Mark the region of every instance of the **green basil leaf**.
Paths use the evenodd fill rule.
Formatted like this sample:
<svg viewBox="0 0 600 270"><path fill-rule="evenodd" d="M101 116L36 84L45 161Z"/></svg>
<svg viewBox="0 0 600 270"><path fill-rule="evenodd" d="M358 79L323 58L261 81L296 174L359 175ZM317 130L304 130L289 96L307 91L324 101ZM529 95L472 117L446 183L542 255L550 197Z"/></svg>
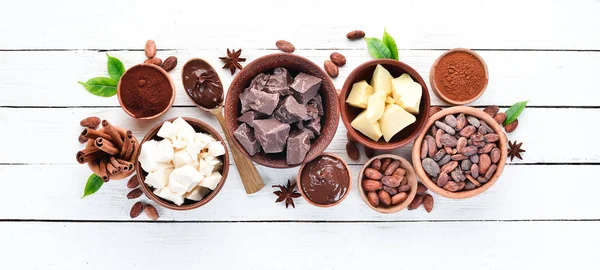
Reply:
<svg viewBox="0 0 600 270"><path fill-rule="evenodd" d="M391 59L399 60L398 52L398 49L395 41L393 37L387 33L386 29L384 27L384 32L382 40L383 44L388 48L391 54Z"/></svg>
<svg viewBox="0 0 600 270"><path fill-rule="evenodd" d="M99 190L104 183L101 177L97 176L96 174L92 174L88 179L84 189L84 193L82 197L83 198L89 195L93 194Z"/></svg>
<svg viewBox="0 0 600 270"><path fill-rule="evenodd" d="M386 58L391 58L391 54L390 50L386 47L382 41L376 38L368 38L364 37L365 41L366 41L368 50L372 57L377 58L375 59Z"/></svg>
<svg viewBox="0 0 600 270"><path fill-rule="evenodd" d="M84 86L86 90L95 95L105 97L110 97L116 94L118 81L111 78L105 77L97 77L90 79L86 83L81 82L77 82Z"/></svg>
<svg viewBox="0 0 600 270"><path fill-rule="evenodd" d="M119 80L124 73L125 69L123 64L120 60L116 58L111 56L108 53L106 54L108 59L107 66L108 72L110 76L113 80L119 81Z"/></svg>
<svg viewBox="0 0 600 270"><path fill-rule="evenodd" d="M518 102L513 105L505 112L506 116L506 120L504 121L504 125L507 125L515 121L524 109L529 101L521 101L523 102Z"/></svg>

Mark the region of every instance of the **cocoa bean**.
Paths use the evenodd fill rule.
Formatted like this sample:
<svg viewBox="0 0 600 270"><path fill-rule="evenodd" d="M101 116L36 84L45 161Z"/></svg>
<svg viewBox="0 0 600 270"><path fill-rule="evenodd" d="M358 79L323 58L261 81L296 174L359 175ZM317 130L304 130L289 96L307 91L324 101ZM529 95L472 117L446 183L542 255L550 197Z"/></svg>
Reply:
<svg viewBox="0 0 600 270"><path fill-rule="evenodd" d="M354 40L362 38L365 36L365 32L361 30L354 30L347 33L346 37L351 40Z"/></svg>
<svg viewBox="0 0 600 270"><path fill-rule="evenodd" d="M396 169L400 166L400 162L399 160L395 160L390 163L390 164L384 172L385 173L383 174L388 176L393 174Z"/></svg>
<svg viewBox="0 0 600 270"><path fill-rule="evenodd" d="M465 171L466 171L470 170L473 163L468 159L466 160L461 161L460 168Z"/></svg>
<svg viewBox="0 0 600 270"><path fill-rule="evenodd" d="M485 178L489 180L494 174L497 169L497 165L496 164L492 164L494 165L491 165L487 172L485 174Z"/></svg>
<svg viewBox="0 0 600 270"><path fill-rule="evenodd" d="M372 191L367 193L367 197L370 204L375 207L378 207L380 203L379 198L379 197L375 191Z"/></svg>
<svg viewBox="0 0 600 270"><path fill-rule="evenodd" d="M489 144L485 144L485 146L479 149L478 152L479 154L486 153L486 154L489 153L492 149L496 147L496 144L492 143L487 143ZM490 135L489 133L488 135Z"/></svg>
<svg viewBox="0 0 600 270"><path fill-rule="evenodd" d="M484 140L485 142L490 143L495 142L499 140L499 135L494 133L490 133L485 135L484 136Z"/></svg>
<svg viewBox="0 0 600 270"><path fill-rule="evenodd" d="M374 180L368 179L366 179L362 181L362 186L365 191L376 191L380 189L382 189L382 182Z"/></svg>
<svg viewBox="0 0 600 270"><path fill-rule="evenodd" d="M431 194L426 194L423 199L423 205L426 211L429 213L431 212L434 206L434 199Z"/></svg>
<svg viewBox="0 0 600 270"><path fill-rule="evenodd" d="M465 186L463 190L468 191L468 190L472 190L477 186L475 185L471 182L466 182Z"/></svg>
<svg viewBox="0 0 600 270"><path fill-rule="evenodd" d="M285 40L280 40L276 41L276 47L282 51L288 53L293 53L295 50L295 48L293 44Z"/></svg>
<svg viewBox="0 0 600 270"><path fill-rule="evenodd" d="M441 137L444 133L445 132L441 129L438 129L435 134L435 140L437 149L438 148L442 148Z"/></svg>
<svg viewBox="0 0 600 270"><path fill-rule="evenodd" d="M365 154L366 157L368 158L372 158L375 154L375 150L366 146L364 146Z"/></svg>
<svg viewBox="0 0 600 270"><path fill-rule="evenodd" d="M455 116L451 115L446 115L444 119L444 122L449 126L453 128L455 128L457 124L457 120Z"/></svg>
<svg viewBox="0 0 600 270"><path fill-rule="evenodd" d="M408 194L405 192L400 192L391 197L391 203L392 205L396 205L403 202L408 198Z"/></svg>
<svg viewBox="0 0 600 270"><path fill-rule="evenodd" d="M457 143L456 148L458 152L461 152L462 149L467 146L468 143L467 138L463 137L460 137L457 141Z"/></svg>
<svg viewBox="0 0 600 270"><path fill-rule="evenodd" d="M469 137L475 133L476 132L476 128L473 126L469 125L464 128L459 132L460 136L465 137Z"/></svg>
<svg viewBox="0 0 600 270"><path fill-rule="evenodd" d="M479 177L479 166L477 164L473 164L471 167L470 171L471 175L475 178Z"/></svg>
<svg viewBox="0 0 600 270"><path fill-rule="evenodd" d="M391 187L396 187L400 186L401 180L401 179L394 176L383 176L381 182L385 185Z"/></svg>
<svg viewBox="0 0 600 270"><path fill-rule="evenodd" d="M146 80L142 79L141 79L137 81L137 86L140 87L144 87L146 83Z"/></svg>
<svg viewBox="0 0 600 270"><path fill-rule="evenodd" d="M488 154L481 154L480 156L480 160L478 165L479 167L479 173L481 174L485 174L488 170L489 169L491 164L491 160Z"/></svg>
<svg viewBox="0 0 600 270"><path fill-rule="evenodd" d="M429 113L430 117L434 115L436 113L442 111L442 108L438 106L431 106L429 110ZM434 132L433 134L435 134Z"/></svg>
<svg viewBox="0 0 600 270"><path fill-rule="evenodd" d="M353 143L357 143L358 141L352 137L351 136L349 132L347 132L347 140Z"/></svg>
<svg viewBox="0 0 600 270"><path fill-rule="evenodd" d="M381 172L385 172L390 164L391 164L392 160L389 158L384 158L382 161L382 165L380 171Z"/></svg>
<svg viewBox="0 0 600 270"><path fill-rule="evenodd" d="M475 126L477 129L480 125L480 120L475 117L471 116L467 116L466 119L470 125Z"/></svg>
<svg viewBox="0 0 600 270"><path fill-rule="evenodd" d="M339 70L337 65L331 61L330 60L326 60L324 63L324 69L328 75L332 78L336 78L339 74Z"/></svg>
<svg viewBox="0 0 600 270"><path fill-rule="evenodd" d="M387 186L383 186L383 190L384 190L391 196L392 196L396 195L398 191L397 190L396 188L391 187Z"/></svg>
<svg viewBox="0 0 600 270"><path fill-rule="evenodd" d="M496 122L501 125L503 124L503 123L506 119L506 114L502 112L503 113L498 113L494 116L493 117Z"/></svg>
<svg viewBox="0 0 600 270"><path fill-rule="evenodd" d="M129 199L135 199L140 197L143 193L141 189L137 188L132 190L125 196Z"/></svg>
<svg viewBox="0 0 600 270"><path fill-rule="evenodd" d="M149 204L148 204L144 206L144 211L145 213L149 218L153 220L157 220L159 217L159 215L157 209L153 206Z"/></svg>
<svg viewBox="0 0 600 270"><path fill-rule="evenodd" d="M442 173L441 173L437 180L436 184L440 187L443 187L450 179L450 177L448 173L444 172Z"/></svg>
<svg viewBox="0 0 600 270"><path fill-rule="evenodd" d="M499 107L494 105L493 106L489 106L482 110L486 113L492 117L493 117L498 113L499 109Z"/></svg>
<svg viewBox="0 0 600 270"><path fill-rule="evenodd" d="M425 135L425 140L427 140L428 144L428 155L429 157L433 157L437 151L436 145L436 141L435 140L431 135L427 135L426 137Z"/></svg>
<svg viewBox="0 0 600 270"><path fill-rule="evenodd" d="M380 159L376 159L371 162L370 167L378 171L381 169L381 161Z"/></svg>
<svg viewBox="0 0 600 270"><path fill-rule="evenodd" d="M452 147L458 146L457 145L457 139L454 137L448 134L443 134L440 138L440 142L441 142L443 146Z"/></svg>
<svg viewBox="0 0 600 270"><path fill-rule="evenodd" d="M493 133L494 132L493 129L490 128L487 124L488 123L482 122L480 124L480 128L482 128L486 131L484 132L486 133L480 132L481 133L484 135L485 135L489 133Z"/></svg>
<svg viewBox="0 0 600 270"><path fill-rule="evenodd" d="M445 150L444 149L440 149L434 156L433 159L436 161L440 161L446 154Z"/></svg>
<svg viewBox="0 0 600 270"><path fill-rule="evenodd" d="M492 163L498 163L500 159L501 155L501 153L499 149L497 148L493 148L490 153L490 158Z"/></svg>
<svg viewBox="0 0 600 270"><path fill-rule="evenodd" d="M457 169L453 170L450 174L451 177L454 181L459 182L464 181L466 179L462 171L458 171Z"/></svg>
<svg viewBox="0 0 600 270"><path fill-rule="evenodd" d="M455 130L451 127L446 124L439 121L435 121L434 125L443 130L447 133L451 135L453 135L455 134Z"/></svg>
<svg viewBox="0 0 600 270"><path fill-rule="evenodd" d="M86 143L88 142L88 138L87 138L84 136L80 134L79 133L78 141L82 144Z"/></svg>
<svg viewBox="0 0 600 270"><path fill-rule="evenodd" d="M460 153L468 157L478 153L478 148L475 146L466 146L468 147L464 147Z"/></svg>
<svg viewBox="0 0 600 270"><path fill-rule="evenodd" d="M155 57L155 58L148 59L143 62L146 64L152 64L158 66L160 66L162 64L162 60L159 58Z"/></svg>
<svg viewBox="0 0 600 270"><path fill-rule="evenodd" d="M437 133L437 132L439 129L434 125L432 125L431 128L431 133L432 135Z"/></svg>
<svg viewBox="0 0 600 270"><path fill-rule="evenodd" d="M470 159L472 163L478 163L479 161L479 155L477 155L479 154L473 155L468 158Z"/></svg>
<svg viewBox="0 0 600 270"><path fill-rule="evenodd" d="M346 145L346 149L348 157L353 160L357 160L360 158L360 154L359 150L355 144L350 142L347 142Z"/></svg>
<svg viewBox="0 0 600 270"><path fill-rule="evenodd" d="M398 168L395 170L394 171L392 175L394 175L398 177L399 176L404 176L406 174L406 170L405 170L402 168Z"/></svg>
<svg viewBox="0 0 600 270"><path fill-rule="evenodd" d="M426 186L420 182L418 182L417 187L417 194L421 194L427 191L428 190Z"/></svg>
<svg viewBox="0 0 600 270"><path fill-rule="evenodd" d="M139 216L143 210L144 206L142 202L136 202L132 207L130 211L130 216L131 218L135 218Z"/></svg>
<svg viewBox="0 0 600 270"><path fill-rule="evenodd" d="M463 154L455 154L457 155L453 155L452 154L451 159L457 161L468 159L468 156L467 156Z"/></svg>
<svg viewBox="0 0 600 270"><path fill-rule="evenodd" d="M456 131L459 131L463 129L467 124L466 118L464 114L462 113L458 115L457 120L457 124L455 128Z"/></svg>
<svg viewBox="0 0 600 270"><path fill-rule="evenodd" d="M516 119L516 120L509 124L505 126L504 125L505 130L507 133L511 133L516 130L516 129L518 126L518 119Z"/></svg>
<svg viewBox="0 0 600 270"><path fill-rule="evenodd" d="M454 150L452 147L444 146L444 149L447 154L451 155L453 154L453 150Z"/></svg>
<svg viewBox="0 0 600 270"><path fill-rule="evenodd" d="M367 178L376 180L380 180L383 176L381 172L372 168L366 168L364 172L364 176Z"/></svg>
<svg viewBox="0 0 600 270"><path fill-rule="evenodd" d="M133 189L139 186L139 182L137 176L137 175L134 174L128 181L126 185L128 189Z"/></svg>
<svg viewBox="0 0 600 270"><path fill-rule="evenodd" d="M397 188L398 192L409 192L411 188L411 186L407 184L403 184L405 185L402 185Z"/></svg>
<svg viewBox="0 0 600 270"><path fill-rule="evenodd" d="M488 178L487 180L484 176L480 175L481 176L477 177L477 181L482 184L484 184L488 182Z"/></svg>
<svg viewBox="0 0 600 270"><path fill-rule="evenodd" d="M144 51L145 51L145 55L150 59L155 57L157 52L157 48L155 42L152 40L147 40Z"/></svg>
<svg viewBox="0 0 600 270"><path fill-rule="evenodd" d="M463 190L466 185L466 183L464 182L459 182L458 181L457 186L458 184L457 191L459 191Z"/></svg>
<svg viewBox="0 0 600 270"><path fill-rule="evenodd" d="M451 155L447 154L443 156L442 159L441 159L437 162L439 166L442 166L446 164L452 160L451 157Z"/></svg>
<svg viewBox="0 0 600 270"><path fill-rule="evenodd" d="M168 72L174 69L177 65L177 58L174 56L170 56L164 60L161 66L166 72Z"/></svg>
<svg viewBox="0 0 600 270"><path fill-rule="evenodd" d="M101 121L100 118L93 116L89 117L88 117L80 121L80 125L83 127L86 127L94 129L95 128L99 125Z"/></svg>
<svg viewBox="0 0 600 270"><path fill-rule="evenodd" d="M340 67L345 65L346 63L346 57L343 55L337 52L335 52L331 54L330 57L331 60L335 65Z"/></svg>
<svg viewBox="0 0 600 270"><path fill-rule="evenodd" d="M378 193L378 195L380 203L386 206L392 205L391 204L391 199L390 194L389 194L384 190L379 190Z"/></svg>
<svg viewBox="0 0 600 270"><path fill-rule="evenodd" d="M443 185L443 188L449 191L454 192L458 191L458 187L459 187L457 182L452 181L448 181L447 183Z"/></svg>
<svg viewBox="0 0 600 270"><path fill-rule="evenodd" d="M453 161L446 164L441 167L441 173L449 173L455 169L459 164L458 161Z"/></svg>
<svg viewBox="0 0 600 270"><path fill-rule="evenodd" d="M400 184L402 185L400 186L404 185L407 185L408 183L408 178L406 177L401 177L403 178Z"/></svg>
<svg viewBox="0 0 600 270"><path fill-rule="evenodd" d="M422 162L423 169L427 172L427 174L433 177L437 177L440 171L440 167L439 166L433 159L429 158L425 158Z"/></svg>
<svg viewBox="0 0 600 270"><path fill-rule="evenodd" d="M423 200L423 195L421 194L417 194L408 206L407 208L408 210L412 210L416 209L422 204Z"/></svg>
<svg viewBox="0 0 600 270"><path fill-rule="evenodd" d="M428 146L428 142L427 140L423 140L421 146L420 154L420 158L423 159L426 157L427 157L429 147Z"/></svg>
<svg viewBox="0 0 600 270"><path fill-rule="evenodd" d="M485 141L473 141L472 144L472 146L474 146L478 148L484 147L486 145Z"/></svg>
<svg viewBox="0 0 600 270"><path fill-rule="evenodd" d="M465 174L465 177L469 180L467 184L469 183L473 184L473 185L478 187L482 185L470 174Z"/></svg>
<svg viewBox="0 0 600 270"><path fill-rule="evenodd" d="M470 137L473 141L475 141L479 142L484 140L484 135L478 132L474 134Z"/></svg>

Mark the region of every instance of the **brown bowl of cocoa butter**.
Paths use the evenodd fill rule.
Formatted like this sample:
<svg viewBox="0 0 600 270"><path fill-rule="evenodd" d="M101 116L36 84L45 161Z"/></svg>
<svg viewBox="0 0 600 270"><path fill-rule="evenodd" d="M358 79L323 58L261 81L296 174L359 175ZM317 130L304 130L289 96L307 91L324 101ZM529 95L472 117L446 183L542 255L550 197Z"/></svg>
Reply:
<svg viewBox="0 0 600 270"><path fill-rule="evenodd" d="M173 104L175 97L175 86L170 76L161 67L151 64L139 64L129 68L123 75L119 81L117 88L117 94L120 105L127 114L135 118L147 120L156 118L164 114Z"/></svg>
<svg viewBox="0 0 600 270"><path fill-rule="evenodd" d="M488 83L488 70L486 64L479 54L469 49L461 48L456 48L443 53L433 64L430 71L430 84L434 92L439 98L448 103L455 105L463 105L471 103L478 99L484 92Z"/></svg>
<svg viewBox="0 0 600 270"><path fill-rule="evenodd" d="M391 154L382 154L371 159L365 163L359 174L358 183L359 192L362 198L369 207L378 212L386 214L394 213L400 211L408 206L412 201L416 194L418 185L416 175L411 164L405 159L399 156Z"/></svg>
<svg viewBox="0 0 600 270"><path fill-rule="evenodd" d="M352 184L351 174L348 165L337 155L330 153L324 153L311 161L301 166L297 178L298 189L304 199L314 206L326 208L334 206L338 204L346 198L351 188Z"/></svg>

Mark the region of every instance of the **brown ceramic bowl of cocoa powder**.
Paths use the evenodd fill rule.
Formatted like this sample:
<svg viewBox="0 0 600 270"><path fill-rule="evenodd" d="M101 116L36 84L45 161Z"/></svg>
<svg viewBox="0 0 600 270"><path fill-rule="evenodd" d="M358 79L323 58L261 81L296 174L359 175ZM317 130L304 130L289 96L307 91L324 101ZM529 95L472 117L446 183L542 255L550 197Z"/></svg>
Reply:
<svg viewBox="0 0 600 270"><path fill-rule="evenodd" d="M433 64L430 71L430 84L433 91L439 98L448 103L455 105L463 105L471 103L478 99L485 91L489 79L487 65L481 56L472 50L463 48L456 48L443 53Z"/></svg>
<svg viewBox="0 0 600 270"><path fill-rule="evenodd" d="M117 94L120 105L127 114L138 119L148 120L156 118L162 115L168 111L174 103L176 90L174 83L168 73L158 66L151 64L146 64L142 63L131 67L123 74L117 86Z"/></svg>

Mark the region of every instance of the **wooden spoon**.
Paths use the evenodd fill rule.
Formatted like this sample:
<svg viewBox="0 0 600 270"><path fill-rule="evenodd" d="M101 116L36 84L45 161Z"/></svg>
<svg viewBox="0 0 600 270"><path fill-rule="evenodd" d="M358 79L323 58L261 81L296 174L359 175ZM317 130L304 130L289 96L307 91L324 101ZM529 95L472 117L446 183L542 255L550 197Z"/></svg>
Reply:
<svg viewBox="0 0 600 270"><path fill-rule="evenodd" d="M198 58L191 58L184 66L182 70L182 81L188 95L196 105L196 106L205 111L211 112L217 119L223 130L231 152L235 161L241 179L247 194L255 193L264 187L264 183L253 162L247 158L235 147L231 147L233 138L229 134L222 111L224 97L224 93L222 83L217 73L208 62ZM220 89L220 99L217 97L218 102L209 108L200 105L198 100L201 96L193 96L186 90L190 87L189 83L194 83L190 72L195 70L196 74L211 74L202 79L196 75L195 80L205 80L212 85L213 89L218 90L214 92L217 96ZM201 102L206 105L203 99Z"/></svg>

